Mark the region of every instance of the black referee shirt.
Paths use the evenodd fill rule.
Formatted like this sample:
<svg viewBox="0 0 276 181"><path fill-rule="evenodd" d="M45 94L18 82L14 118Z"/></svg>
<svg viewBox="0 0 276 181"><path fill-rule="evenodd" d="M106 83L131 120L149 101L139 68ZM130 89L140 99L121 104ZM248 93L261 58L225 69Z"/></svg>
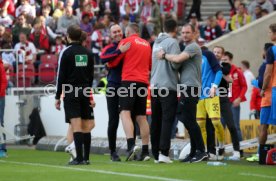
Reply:
<svg viewBox="0 0 276 181"><path fill-rule="evenodd" d="M56 99L60 99L60 98L62 91L62 85L64 84L68 84L73 86L74 87L92 87L93 78L94 72L94 62L92 54L92 52L87 49L79 44L80 43L71 43L62 51L61 52L59 56L58 66L58 70L57 85Z"/></svg>

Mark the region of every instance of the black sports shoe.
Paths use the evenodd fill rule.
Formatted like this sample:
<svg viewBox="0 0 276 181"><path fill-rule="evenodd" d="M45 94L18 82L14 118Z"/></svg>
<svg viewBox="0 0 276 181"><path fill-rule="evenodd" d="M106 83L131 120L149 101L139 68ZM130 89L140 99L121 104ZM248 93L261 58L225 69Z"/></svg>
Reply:
<svg viewBox="0 0 276 181"><path fill-rule="evenodd" d="M131 161L135 158L134 157L140 149L140 148L141 147L137 146L134 145L131 150L130 149L127 153L126 161Z"/></svg>
<svg viewBox="0 0 276 181"><path fill-rule="evenodd" d="M194 157L194 156L190 154L188 155L183 159L179 161L181 162L184 163L190 163L192 158Z"/></svg>
<svg viewBox="0 0 276 181"><path fill-rule="evenodd" d="M84 165L85 164L84 161L79 161L75 159L71 161L67 164L70 165Z"/></svg>
<svg viewBox="0 0 276 181"><path fill-rule="evenodd" d="M219 148L218 153L217 159L221 161L222 160L224 159L225 149L226 148Z"/></svg>
<svg viewBox="0 0 276 181"><path fill-rule="evenodd" d="M196 163L202 161L204 161L208 159L208 155L204 152L197 151L194 157L191 159L190 163Z"/></svg>
<svg viewBox="0 0 276 181"><path fill-rule="evenodd" d="M118 152L113 152L111 155L111 161L116 162L120 162L121 160L117 153Z"/></svg>
<svg viewBox="0 0 276 181"><path fill-rule="evenodd" d="M137 161L149 161L150 159L149 153L140 153L142 154L138 157Z"/></svg>
<svg viewBox="0 0 276 181"><path fill-rule="evenodd" d="M83 163L85 165L90 165L90 161L88 160L84 160Z"/></svg>

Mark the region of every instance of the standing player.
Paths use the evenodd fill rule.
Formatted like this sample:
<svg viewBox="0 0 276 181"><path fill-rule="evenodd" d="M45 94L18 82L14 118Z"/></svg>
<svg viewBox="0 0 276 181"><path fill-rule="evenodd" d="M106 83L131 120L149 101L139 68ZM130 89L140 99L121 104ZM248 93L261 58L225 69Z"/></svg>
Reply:
<svg viewBox="0 0 276 181"><path fill-rule="evenodd" d="M207 50L203 50L202 65L202 88L200 100L197 106L197 120L200 127L206 145L207 145L206 122L207 114L215 128L220 145L224 144L224 130L220 120L220 104L218 95L216 93L217 88L221 81L222 75L221 68L215 56L212 52ZM216 151L214 147L212 148L208 147L213 150L208 150L211 159L216 156Z"/></svg>
<svg viewBox="0 0 276 181"><path fill-rule="evenodd" d="M152 111L151 136L152 152L155 160L159 162L172 163L169 157L169 153L171 142L171 134L177 108L177 85L179 81L179 77L176 65L168 61L158 61L156 55L156 54L160 49L161 46L165 52L172 54L179 54L180 51L177 40L175 38L177 35L177 22L172 19L167 19L164 24L164 28L166 32L159 35L155 42L153 46L153 53L152 57L153 61L151 76L151 84L154 88L153 92L153 96L151 97ZM157 93L166 91L161 89L168 89L168 95L164 97ZM161 152L159 155L159 151Z"/></svg>
<svg viewBox="0 0 276 181"><path fill-rule="evenodd" d="M69 42L69 46L61 52L59 58L59 62L57 84L56 102L55 105L56 109L60 110L60 103L61 105L60 97L63 90L64 92L64 106L66 121L71 124L73 131L73 136L75 144L77 155L75 159L68 164L71 165L90 164L89 160L89 156L91 143L91 131L94 126L92 103L92 100L90 99L92 82L93 82L94 66L92 53L82 46L79 40L81 39L82 33L81 29L77 25L73 25L67 28L67 38Z"/></svg>
<svg viewBox="0 0 276 181"><path fill-rule="evenodd" d="M116 142L117 132L119 121L119 100L118 89L120 86L121 82L121 78L122 68L123 62L120 62L117 66L113 67L109 67L109 69L107 77L108 84L107 85L107 93L106 95L108 112L109 116L108 127L108 135L109 147L112 161L121 161L116 151ZM103 63L110 63L113 61L121 60L122 58L122 52L125 52L130 46L130 44L122 45L118 50L118 45L120 41L121 41L123 37L123 33L121 27L117 24L110 26L110 28L111 38L113 42L109 45L108 45L102 50L101 55L100 57Z"/></svg>
<svg viewBox="0 0 276 181"><path fill-rule="evenodd" d="M149 140L149 126L146 117L147 88L149 84L149 73L151 61L151 48L149 43L138 36L139 32L139 27L136 23L132 23L127 26L126 31L126 36L127 38L121 41L120 45L130 42L131 44L130 48L123 55L124 60L123 63L122 74L121 91L121 95L119 99L120 108L121 112L120 115L122 120L123 126L127 139L127 147L128 153L126 161L131 161L140 148L137 146L135 146L134 131L134 127L132 119L130 114L136 115L136 120L139 126L142 140L142 152L139 159L145 161L150 159L149 154L148 146Z"/></svg>
<svg viewBox="0 0 276 181"><path fill-rule="evenodd" d="M270 30L269 33L270 38L274 45L270 48L268 50L266 54L267 65L265 70L263 84L261 92L262 99L261 108L261 113L260 117L261 123L261 132L259 140L260 145L259 149L262 150L264 149L267 138L268 132L267 132L269 125L276 125L276 24L271 24L269 27Z"/></svg>
<svg viewBox="0 0 276 181"><path fill-rule="evenodd" d="M189 24L185 24L182 29L182 38L186 45L185 49L181 54L175 55L171 54L167 54L163 49L158 54L158 59L165 59L169 61L177 63L181 63L180 76L180 82L182 86L182 90L180 100L179 102L181 111L180 115L179 120L184 123L185 128L188 130L190 136L191 146L191 153L181 162L199 162L208 158L207 154L205 152L204 145L201 132L196 120L197 105L199 97L201 85L201 71L202 57L202 53L200 48L195 41L195 36L196 34L194 25Z"/></svg>

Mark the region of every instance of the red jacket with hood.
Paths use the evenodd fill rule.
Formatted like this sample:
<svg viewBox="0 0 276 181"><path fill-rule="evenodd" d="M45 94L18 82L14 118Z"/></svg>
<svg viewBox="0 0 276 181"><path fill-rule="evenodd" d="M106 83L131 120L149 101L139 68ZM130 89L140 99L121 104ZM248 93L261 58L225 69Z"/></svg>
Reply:
<svg viewBox="0 0 276 181"><path fill-rule="evenodd" d="M231 103L236 99L240 97L242 102L246 101L246 97L245 96L247 89L247 84L244 76L242 71L239 68L232 64L231 67L230 73L231 77L233 80L231 94L232 94L229 98Z"/></svg>

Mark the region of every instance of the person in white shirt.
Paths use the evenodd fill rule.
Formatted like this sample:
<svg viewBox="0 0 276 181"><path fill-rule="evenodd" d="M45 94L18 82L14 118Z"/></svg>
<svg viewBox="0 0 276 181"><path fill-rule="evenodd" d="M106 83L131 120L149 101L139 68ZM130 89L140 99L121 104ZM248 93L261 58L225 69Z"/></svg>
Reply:
<svg viewBox="0 0 276 181"><path fill-rule="evenodd" d="M27 35L23 33L21 33L20 32L19 37L20 42L16 44L14 48L18 55L19 60L18 58L19 63L23 63L24 62L28 64L31 64L35 62L36 60L37 50L33 43L28 41L27 40Z"/></svg>
<svg viewBox="0 0 276 181"><path fill-rule="evenodd" d="M13 24L13 20L11 16L7 14L7 12L3 10L0 10L0 24L1 24L7 28L11 27Z"/></svg>
<svg viewBox="0 0 276 181"><path fill-rule="evenodd" d="M21 4L16 10L15 15L17 18L20 14L24 14L29 16L33 18L37 17L36 16L36 11L34 6L30 5L30 4L28 0L21 0Z"/></svg>
<svg viewBox="0 0 276 181"><path fill-rule="evenodd" d="M241 60L241 66L244 76L246 80L247 86L247 91L245 95L246 99L247 100L243 103L243 107L242 109L245 114L245 115L249 115L250 113L250 103L252 91L252 81L255 80L255 76L253 74L250 69L250 64L247 60L243 60L242 62Z"/></svg>

